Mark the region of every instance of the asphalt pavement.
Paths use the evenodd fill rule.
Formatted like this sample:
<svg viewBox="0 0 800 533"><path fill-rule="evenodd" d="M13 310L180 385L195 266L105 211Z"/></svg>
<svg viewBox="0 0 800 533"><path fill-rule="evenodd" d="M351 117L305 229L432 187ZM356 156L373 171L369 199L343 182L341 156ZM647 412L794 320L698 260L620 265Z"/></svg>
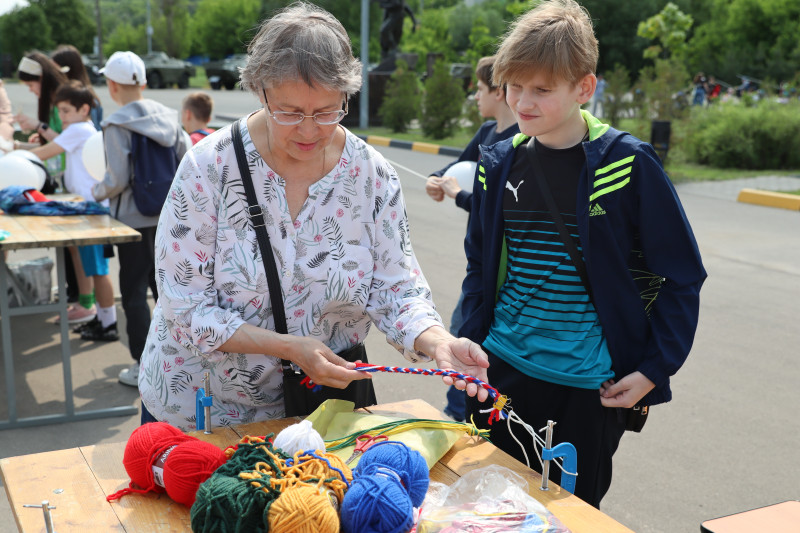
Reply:
<svg viewBox="0 0 800 533"><path fill-rule="evenodd" d="M798 402L800 367L795 360L800 339L800 212L736 203L735 198L742 186L800 190L800 178L761 178L753 182L721 182L678 186L678 192L693 226L709 276L701 293L700 323L691 355L673 381L674 401L653 408L642 434L627 433L615 458L614 480L601 510L639 533L697 532L704 520L800 497L797 476L800 471ZM436 205L424 192L424 176L447 163L450 157L387 147L376 148L394 164L402 181L414 249L446 324L458 297L466 263L462 245L467 216L450 201ZM16 380L21 416L58 412L63 406L58 329L51 317L14 317ZM130 362L126 337L116 343L89 343L73 335L71 346L76 409L138 404L137 390L117 383L116 374ZM130 416L39 427L0 431L0 458L107 442L124 441L138 424L138 417ZM376 374L375 378L379 402L419 397L442 409L446 388L431 377ZM257 107L254 97L238 91L213 91L219 116L240 116ZM381 364L403 364L403 358L387 345L382 334L375 328L366 341L370 358ZM7 501L0 495L0 533L17 531ZM146 94L176 108L187 91L157 90ZM10 262L54 253L51 249L11 253ZM0 369L0 420L5 412L5 379ZM24 97L27 110L34 111L33 98L9 90L13 102ZM41 495L28 504L47 499L47 487Z"/></svg>

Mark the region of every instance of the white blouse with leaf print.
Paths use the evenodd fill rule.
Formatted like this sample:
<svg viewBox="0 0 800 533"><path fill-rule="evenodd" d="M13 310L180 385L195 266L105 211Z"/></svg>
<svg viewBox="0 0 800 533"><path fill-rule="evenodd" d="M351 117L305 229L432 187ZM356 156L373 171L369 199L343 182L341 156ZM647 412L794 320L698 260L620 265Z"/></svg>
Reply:
<svg viewBox="0 0 800 533"><path fill-rule="evenodd" d="M195 395L205 372L210 372L210 392L213 396L212 419L213 426L245 423L284 416L280 356L223 352L219 349L244 322L274 331L268 285L254 229L245 215L246 200L232 143L230 126L208 136L188 151L179 168L159 220L156 238L156 273L159 295L141 364L139 387L143 402L152 415L184 430L195 430ZM266 165L251 142L245 119L240 120L242 135L256 194L263 211L280 278L289 334L316 338L338 353L364 340L372 321L412 363L424 359L413 352L414 339L428 327L443 324L433 305L430 292L411 247L405 207L397 173L378 152L348 131L339 165L309 188L309 195L295 222L289 217L284 180Z"/></svg>

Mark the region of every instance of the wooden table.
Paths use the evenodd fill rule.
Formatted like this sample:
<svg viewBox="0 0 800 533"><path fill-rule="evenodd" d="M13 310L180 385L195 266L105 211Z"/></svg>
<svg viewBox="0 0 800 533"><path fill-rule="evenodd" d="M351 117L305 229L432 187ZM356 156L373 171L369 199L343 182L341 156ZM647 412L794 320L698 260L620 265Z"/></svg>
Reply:
<svg viewBox="0 0 800 533"><path fill-rule="evenodd" d="M23 508L23 504L39 505L44 499L57 508L52 511L54 527L60 533L73 531L82 533L117 531L150 533L155 531L190 532L189 508L173 502L164 494L127 495L117 502L107 504L105 496L127 486L129 480L122 464L125 443L113 443L0 459L0 470L17 524L21 532L45 532L42 508ZM485 440L464 435L430 470L431 480L451 484L467 472L492 464L507 466L523 476L529 484L529 493L540 501L574 533L631 533L631 530L551 482L548 492L540 491L541 477ZM239 441L242 436L275 433L301 419L291 418L216 429L212 435L195 432L191 434L223 448ZM411 417L445 419L439 411L420 399L376 406L368 409L370 413L393 412L407 413Z"/></svg>
<svg viewBox="0 0 800 533"><path fill-rule="evenodd" d="M773 533L800 533L800 501L793 500L772 505L706 521L701 524L701 533L749 533L757 531L763 531Z"/></svg>
<svg viewBox="0 0 800 533"><path fill-rule="evenodd" d="M141 234L135 230L107 215L33 216L0 214L0 230L7 230L11 235L0 242L0 308L2 344L8 403L8 420L0 422L0 430L9 428L31 426L97 418L107 416L136 414L137 408L131 406L76 412L74 407L70 359L69 330L65 284L64 249L68 246L79 246L131 242L141 240ZM17 411L11 321L11 316L60 312L61 345L65 399L65 413L45 416L18 418ZM6 250L55 247L59 301L52 304L32 305L10 308L8 300L9 275L5 257Z"/></svg>

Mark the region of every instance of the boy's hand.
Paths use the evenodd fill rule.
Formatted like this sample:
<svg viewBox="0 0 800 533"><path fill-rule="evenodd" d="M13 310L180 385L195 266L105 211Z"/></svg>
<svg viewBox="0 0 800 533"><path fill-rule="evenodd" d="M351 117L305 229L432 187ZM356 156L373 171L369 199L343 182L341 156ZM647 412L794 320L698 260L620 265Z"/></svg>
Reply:
<svg viewBox="0 0 800 533"><path fill-rule="evenodd" d="M438 202L443 201L444 197L444 191L441 186L442 178L435 176L430 176L427 180L425 189L427 194L434 200Z"/></svg>
<svg viewBox="0 0 800 533"><path fill-rule="evenodd" d="M604 382L599 389L601 404L605 407L611 407L630 408L636 405L636 403L655 387L655 384L641 373L637 371L624 377L618 382L611 380Z"/></svg>
<svg viewBox="0 0 800 533"><path fill-rule="evenodd" d="M457 195L462 189L458 184L456 177L444 175L441 179L439 184L444 193L451 198L456 198Z"/></svg>
<svg viewBox="0 0 800 533"><path fill-rule="evenodd" d="M40 137L39 133L32 133L28 138L27 142L33 144L40 144Z"/></svg>

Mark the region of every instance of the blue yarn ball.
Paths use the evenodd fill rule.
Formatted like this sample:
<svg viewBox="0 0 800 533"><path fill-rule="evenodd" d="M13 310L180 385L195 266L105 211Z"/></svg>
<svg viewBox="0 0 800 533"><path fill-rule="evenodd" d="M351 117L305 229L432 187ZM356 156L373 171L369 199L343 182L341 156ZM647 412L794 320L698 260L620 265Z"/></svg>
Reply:
<svg viewBox="0 0 800 533"><path fill-rule="evenodd" d="M355 477L372 465L382 465L397 473L411 500L414 507L420 507L427 493L430 480L430 475L427 463L420 453L399 441L384 441L373 445L362 455L354 471Z"/></svg>
<svg viewBox="0 0 800 533"><path fill-rule="evenodd" d="M346 492L340 508L340 519L342 528L345 533L406 533L413 527L413 509L411 501L396 474L376 466L366 471L362 476L355 478L351 486Z"/></svg>

